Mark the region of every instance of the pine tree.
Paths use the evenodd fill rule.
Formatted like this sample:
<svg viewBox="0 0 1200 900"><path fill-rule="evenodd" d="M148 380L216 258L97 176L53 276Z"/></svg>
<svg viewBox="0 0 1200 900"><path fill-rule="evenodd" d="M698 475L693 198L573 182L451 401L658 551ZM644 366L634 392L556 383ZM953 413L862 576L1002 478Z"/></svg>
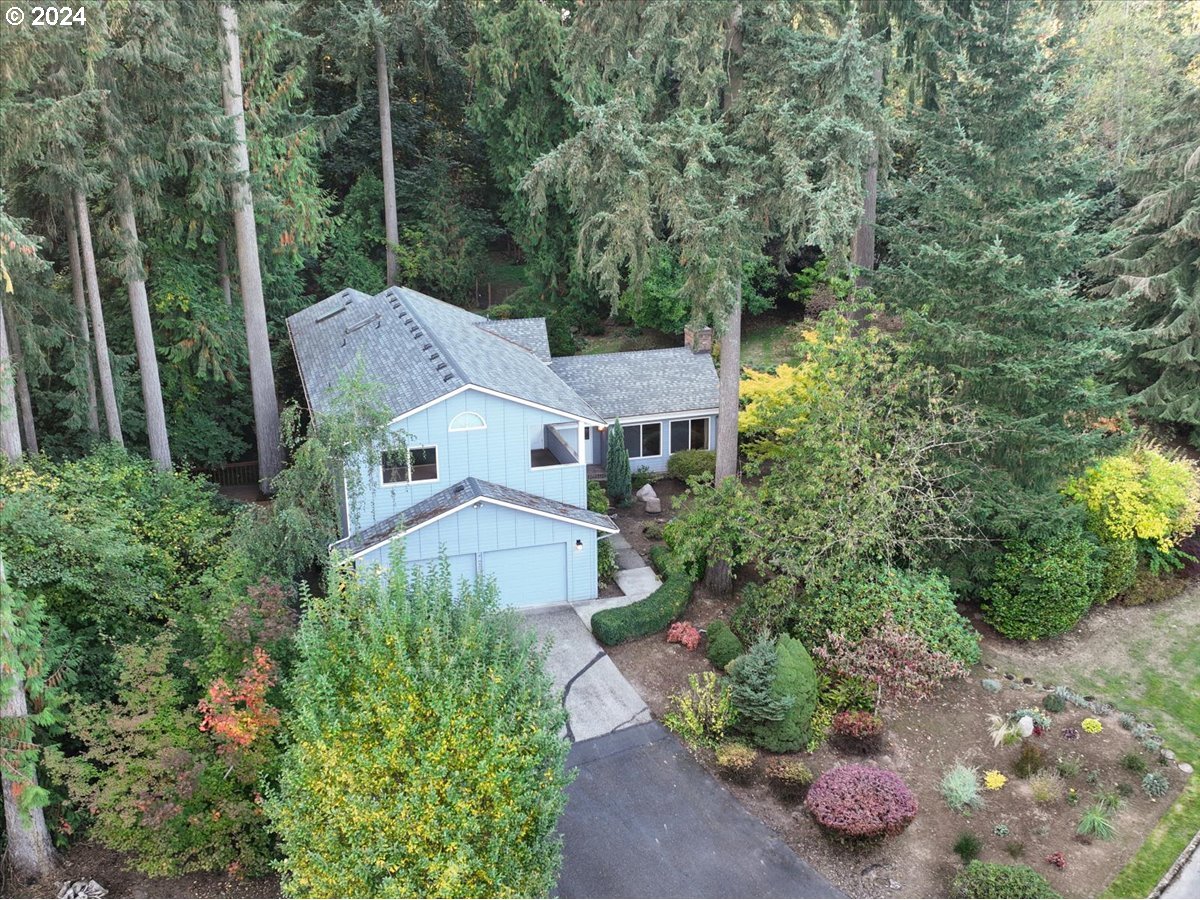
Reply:
<svg viewBox="0 0 1200 900"><path fill-rule="evenodd" d="M38 749L34 741L33 725L46 725L53 721L55 709L49 704L33 715L29 710L29 696L34 693L44 699L46 678L40 652L43 619L39 603L25 599L10 588L6 580L3 556L0 552L0 724L3 735L3 746L0 750L0 781L2 785L7 844L6 861L21 880L35 881L51 874L56 864L56 856L42 810L50 796L38 783L37 768Z"/></svg>
<svg viewBox="0 0 1200 900"><path fill-rule="evenodd" d="M1122 188L1138 201L1117 224L1131 235L1125 244L1102 262L1101 269L1114 277L1108 291L1129 304L1135 329L1132 355L1124 371L1141 390L1135 396L1150 415L1165 421L1188 425L1200 434L1200 81L1194 71L1184 72L1181 64L1174 84L1167 94L1172 98L1170 107L1149 132L1143 163L1129 170ZM1193 60L1200 36L1189 42L1180 58Z"/></svg>
<svg viewBox="0 0 1200 900"><path fill-rule="evenodd" d="M1075 155L1056 124L1053 57L1037 32L1039 12L1033 3L997 2L974 2L969 21L951 22L962 46L941 50L935 65L942 78L935 102L913 111L908 129L917 141L882 230L888 253L877 284L884 301L905 313L917 358L959 381L958 400L974 410L978 425L991 439L969 476L977 499L974 521L994 535L1007 536L1059 515L1057 485L1093 458L1105 437L1094 421L1115 409L1116 398L1104 375L1119 340L1112 305L1093 301L1079 289L1078 274L1103 243L1104 235L1082 231L1080 224L1091 207L1081 192L1088 179L1074 168Z"/></svg>
<svg viewBox="0 0 1200 900"><path fill-rule="evenodd" d="M606 490L610 499L621 505L627 505L631 498L631 475L629 454L624 440L622 427L618 418L608 432L608 442L606 460Z"/></svg>

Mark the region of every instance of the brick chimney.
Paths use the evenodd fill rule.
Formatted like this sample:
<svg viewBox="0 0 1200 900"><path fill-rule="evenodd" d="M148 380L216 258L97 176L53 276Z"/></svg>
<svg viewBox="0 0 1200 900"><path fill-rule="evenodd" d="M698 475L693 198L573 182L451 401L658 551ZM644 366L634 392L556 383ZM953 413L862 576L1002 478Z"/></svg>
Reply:
<svg viewBox="0 0 1200 900"><path fill-rule="evenodd" d="M684 346L690 348L695 353L712 353L713 329L707 325L697 330L690 326L685 326L684 335Z"/></svg>

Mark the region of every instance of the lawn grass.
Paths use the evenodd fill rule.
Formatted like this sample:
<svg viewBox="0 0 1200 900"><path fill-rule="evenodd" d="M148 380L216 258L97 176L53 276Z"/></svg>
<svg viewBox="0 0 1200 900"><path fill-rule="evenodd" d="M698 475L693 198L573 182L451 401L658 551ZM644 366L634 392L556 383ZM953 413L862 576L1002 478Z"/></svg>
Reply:
<svg viewBox="0 0 1200 900"><path fill-rule="evenodd" d="M1136 855L1109 886L1103 896L1107 898L1148 897L1159 881L1200 828L1200 779L1193 776L1184 792L1151 832Z"/></svg>
<svg viewBox="0 0 1200 900"><path fill-rule="evenodd" d="M786 362L790 362L794 359L793 345L795 336L790 324L776 320L769 320L759 323L751 319L746 322L746 329L742 336L741 359L742 366L761 370Z"/></svg>

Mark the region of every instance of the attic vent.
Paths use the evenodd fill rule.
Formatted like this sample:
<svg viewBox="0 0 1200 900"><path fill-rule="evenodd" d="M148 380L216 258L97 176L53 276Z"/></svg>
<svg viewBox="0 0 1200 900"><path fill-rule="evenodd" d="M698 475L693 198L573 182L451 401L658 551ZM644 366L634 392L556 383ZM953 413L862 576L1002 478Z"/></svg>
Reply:
<svg viewBox="0 0 1200 900"><path fill-rule="evenodd" d="M461 493L466 490L466 484L457 484L453 489L453 493L457 494Z"/></svg>
<svg viewBox="0 0 1200 900"><path fill-rule="evenodd" d="M453 373L447 373L443 378L443 382L448 382L455 377Z"/></svg>
<svg viewBox="0 0 1200 900"><path fill-rule="evenodd" d="M379 314L376 313L349 326L345 329L345 333L349 334L375 322L376 322L381 318Z"/></svg>
<svg viewBox="0 0 1200 900"><path fill-rule="evenodd" d="M436 360L440 358L440 353L435 352L429 355L430 362Z"/></svg>
<svg viewBox="0 0 1200 900"><path fill-rule="evenodd" d="M317 317L315 322L319 324L329 320L333 318L346 310L348 306L343 306Z"/></svg>
<svg viewBox="0 0 1200 900"><path fill-rule="evenodd" d="M432 348L432 344L430 342L426 342L421 346L422 351L427 351Z"/></svg>
<svg viewBox="0 0 1200 900"><path fill-rule="evenodd" d="M445 362L441 362L436 365L435 370L440 371L448 367Z"/></svg>

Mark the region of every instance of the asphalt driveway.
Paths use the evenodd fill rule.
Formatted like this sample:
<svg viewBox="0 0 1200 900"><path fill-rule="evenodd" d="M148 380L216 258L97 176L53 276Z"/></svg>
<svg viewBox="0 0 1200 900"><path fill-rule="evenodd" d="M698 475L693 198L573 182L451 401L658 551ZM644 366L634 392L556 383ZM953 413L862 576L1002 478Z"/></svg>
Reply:
<svg viewBox="0 0 1200 900"><path fill-rule="evenodd" d="M694 760L675 736L653 721L575 743L568 758L568 767L577 769L560 825L564 836L564 861L557 894L562 898L789 897L806 898L843 896L787 846L767 826L744 810L722 785Z"/></svg>

